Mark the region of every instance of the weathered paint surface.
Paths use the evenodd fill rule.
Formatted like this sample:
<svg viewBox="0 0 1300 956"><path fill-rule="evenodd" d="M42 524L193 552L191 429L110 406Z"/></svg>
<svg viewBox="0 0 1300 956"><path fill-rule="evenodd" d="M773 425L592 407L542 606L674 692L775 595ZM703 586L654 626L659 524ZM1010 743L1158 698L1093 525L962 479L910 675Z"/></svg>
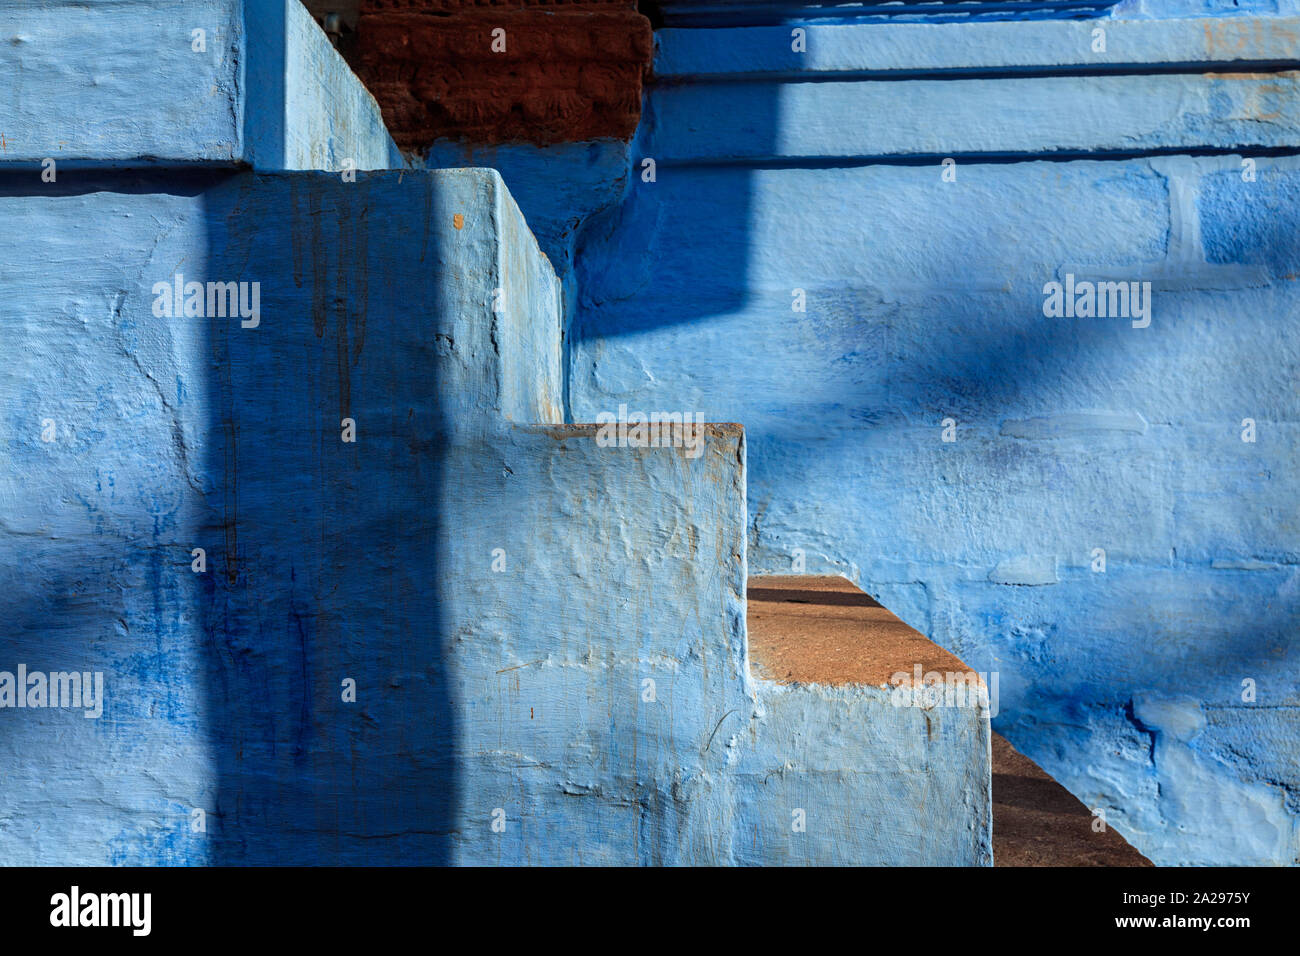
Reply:
<svg viewBox="0 0 1300 956"><path fill-rule="evenodd" d="M1300 859L1300 683L1295 635L1300 609L1297 398L1300 159L1294 87L1294 20L808 26L810 69L840 71L808 82L790 70L789 26L705 36L690 30L661 30L658 58L674 76L650 92L623 206L592 219L579 241L570 373L572 414L582 420L619 407L682 409L747 426L750 570L786 574L802 554L809 572L838 570L977 670L1001 673L997 728L1157 863L1290 864ZM1151 325L1135 328L1131 318L1045 318L1044 284L1077 278L1152 282ZM1095 26L1114 31L1109 57L1137 67L1100 71L1069 45ZM926 70L952 67L975 75L927 79ZM643 156L657 160L655 182L640 177ZM920 71L900 79L872 75L881 68ZM955 158L955 181L944 181L943 157ZM1180 68L1145 76L1146 61ZM1256 63L1248 71L1224 71L1224 61Z"/></svg>
<svg viewBox="0 0 1300 956"><path fill-rule="evenodd" d="M379 104L354 75L302 4L294 0L244 0L247 18L259 27L248 31L248 64L245 70L247 101L246 139L253 164L257 169L372 170L400 168L404 165L396 145L385 126ZM269 25L283 23L283 38Z"/></svg>
<svg viewBox="0 0 1300 956"><path fill-rule="evenodd" d="M400 154L384 126L378 105L355 77L298 0L146 0L108 5L62 0L7 5L0 12L0 71L9 79L0 95L0 164L38 165L48 157L63 165L125 166L247 163L262 169L342 169L347 158L360 170L401 167Z"/></svg>
<svg viewBox="0 0 1300 956"><path fill-rule="evenodd" d="M866 823L919 783L916 767L949 767L923 784L987 800L988 766L968 737L981 732L978 717L932 743L915 725L879 740L893 709L865 690L851 709L789 704L782 688L766 710L749 679L744 640L745 523L743 434L736 426L709 426L699 458L678 449L602 449L591 426L508 425L508 418L555 421L543 352L559 353L554 281L492 171L366 174L354 185L315 175L170 178L166 196L124 177L72 181L54 194L6 193L0 204L22 235L51 235L39 256L11 242L9 290L28 310L4 316L19 362L5 373L4 561L6 667L105 672L107 704L99 721L68 710L3 711L5 862L221 863L716 863L784 860L889 862L895 845ZM181 267L192 277L262 282L260 326L207 317L165 322L152 316L151 282ZM908 860L977 863L988 835L938 799L886 831L925 841ZM827 775L817 759L829 721L856 770ZM914 770L894 776L873 762L869 739ZM490 291L504 284L520 308L494 316ZM787 826L795 806L812 816L807 841ZM341 419L356 421L357 442L341 442ZM206 549L206 572L193 573L191 548ZM56 422L56 440L40 440L42 418ZM88 238L72 227L87 220L105 227ZM206 832L192 832L193 811L205 811ZM552 329L548 350L535 343L536 329ZM342 701L347 679L356 681L356 703ZM527 360L531 378L512 373L514 360Z"/></svg>
<svg viewBox="0 0 1300 956"><path fill-rule="evenodd" d="M1158 862L1294 862L1297 851L1296 490L1295 205L1300 183L1293 100L1289 19L1104 24L1129 45L1092 65L1076 48L1081 24L1046 24L989 45L970 23L896 42L895 35L810 32L810 49L840 51L814 68L851 74L795 85L758 33L652 96L634 164L652 143L661 173L593 220L580 252L569 402L582 419L627 403L747 423L710 429L704 455L599 448L590 430L565 425L559 288L497 177L477 172L281 177L157 167L397 165L368 100L290 7L223 4L92 7L44 4L9 13L0 203L6 224L3 322L13 359L1 377L0 582L7 597L0 667L106 672L105 714L4 709L0 813L6 862L988 862L986 728L957 721L923 744L914 710L889 708L878 692L775 687L749 679L744 646L746 531L754 570L786 571L797 548L812 570L840 570L976 668L1001 672L1000 729ZM1042 284L1066 275L1152 281L1153 320L1043 318ZM262 282L261 323L152 315L152 283L179 273L191 279ZM538 230L567 264L576 216L537 180L524 207L556 211ZM957 102L1005 102L1003 114L965 122L938 94L930 69L981 73L942 81ZM38 180L41 158L155 169ZM592 183L619 185L604 145L565 147ZM225 34L196 70L188 34L197 9ZM551 152L516 150L514 170L545 170ZM92 51L109 47L121 69L96 72ZM788 830L794 807L809 814L802 840ZM1259 176L1246 182L1238 149L1254 154ZM674 60L678 31L663 32L661 59ZM1178 12L1216 13L1223 5L1188 1ZM789 312L794 287L807 293L807 313ZM956 156L955 183L930 161ZM341 442L342 418L356 421L357 443ZM1124 76L1146 63L1181 73Z"/></svg>
<svg viewBox="0 0 1300 956"><path fill-rule="evenodd" d="M851 77L936 73L956 76L962 72L1082 68L1095 73L1127 68L1140 70L1206 62L1269 63L1295 58L1296 21L1289 16L1267 21L1256 18L1149 20L979 22L956 28L932 23L879 23L863 30L860 24L807 24L803 52L793 49L790 26L740 27L664 30L654 68L659 79L741 76L787 72L793 76L835 74ZM1104 28L1106 42L1102 50L1094 41L1094 30Z"/></svg>
<svg viewBox="0 0 1300 956"><path fill-rule="evenodd" d="M827 4L820 0L657 0L654 6L667 27L741 27L808 22L820 24L865 22L876 25L915 22L932 24L1010 21L1029 23L1039 20L1090 19L1107 16L1130 19L1209 16L1224 17L1295 14L1300 8L1297 0L1110 0L928 0L916 3L869 0L852 6Z"/></svg>
<svg viewBox="0 0 1300 956"><path fill-rule="evenodd" d="M458 776L441 755L458 752L451 671L443 657L451 614L438 582L455 594L449 553L477 539L475 561L458 554L462 575L484 576L491 560L483 474L507 474L488 433L510 419L557 421L559 336L555 280L519 218L494 172L365 173L353 184L332 175L67 175L55 186L4 181L6 338L22 359L3 373L3 485L4 669L103 671L107 700L99 721L70 710L3 710L5 862L391 862L435 859L451 825ZM260 281L260 324L244 329L239 318L155 317L153 284L178 272L191 281ZM357 681L357 704L342 703L342 681ZM206 833L192 833L190 814L206 812ZM493 289L507 288L506 309L494 313ZM192 549L204 548L206 569L194 574ZM356 442L342 442L344 419L355 421ZM526 353L530 376L505 367Z"/></svg>
<svg viewBox="0 0 1300 956"><path fill-rule="evenodd" d="M964 866L993 864L989 710L982 698L978 707L958 706L911 707L894 705L889 689L853 686L786 685L759 679L760 716L756 722L754 748L743 752L736 766L734 860L745 865L827 865ZM804 809L805 832L791 839L791 808Z"/></svg>
<svg viewBox="0 0 1300 956"><path fill-rule="evenodd" d="M750 680L745 640L746 523L744 435L738 425L705 425L701 448L604 448L592 426L563 425L562 286L495 171L473 170L266 174L226 169L230 155L96 153L85 138L74 153L92 166L44 183L25 152L0 173L4 297L0 318L13 359L0 374L0 584L0 670L104 674L103 712L88 720L81 707L0 708L0 859L9 864L578 863L899 862L988 863L988 727L970 710L953 714L933 736L871 689L776 688ZM237 314L159 314L177 274L186 282L257 283L256 313ZM282 141L276 164L335 161L332 126ZM793 810L807 813L806 832L791 828Z"/></svg>

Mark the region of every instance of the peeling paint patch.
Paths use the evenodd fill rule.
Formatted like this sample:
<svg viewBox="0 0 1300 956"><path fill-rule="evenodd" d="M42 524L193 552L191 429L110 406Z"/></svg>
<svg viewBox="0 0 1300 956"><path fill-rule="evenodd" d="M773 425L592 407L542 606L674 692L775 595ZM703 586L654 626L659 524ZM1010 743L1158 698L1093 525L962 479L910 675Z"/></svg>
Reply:
<svg viewBox="0 0 1300 956"><path fill-rule="evenodd" d="M1000 584L1024 586L1041 586L1059 583L1056 556L1028 555L1021 555L1001 561L988 575L988 581Z"/></svg>

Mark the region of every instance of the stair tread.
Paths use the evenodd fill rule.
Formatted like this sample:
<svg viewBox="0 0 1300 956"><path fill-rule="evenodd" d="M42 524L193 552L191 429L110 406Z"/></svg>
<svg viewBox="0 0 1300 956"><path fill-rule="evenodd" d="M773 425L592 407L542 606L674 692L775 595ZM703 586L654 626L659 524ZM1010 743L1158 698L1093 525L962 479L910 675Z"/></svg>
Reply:
<svg viewBox="0 0 1300 956"><path fill-rule="evenodd" d="M993 733L992 740L993 845L995 863L999 866L1108 866L1149 867L1154 865L1112 828L1099 831L1094 829L1095 818L1087 806L999 734Z"/></svg>
<svg viewBox="0 0 1300 956"><path fill-rule="evenodd" d="M899 672L910 675L918 662L924 671L965 672L968 668L955 656L916 631L846 579L833 576L782 576L752 576L748 582L748 635L751 664L759 675L783 683L813 683L832 686L851 684L883 685ZM1002 735L992 733L994 859L1000 866L1151 866L1149 861L1114 830L1094 831L1091 811L1038 765L1020 753Z"/></svg>
<svg viewBox="0 0 1300 956"><path fill-rule="evenodd" d="M965 672L969 669L955 656L909 626L846 579L833 576L755 576L748 580L748 633L751 664L761 676L783 683L813 683L831 686L852 684L885 685L899 672L911 676L917 663L924 671Z"/></svg>

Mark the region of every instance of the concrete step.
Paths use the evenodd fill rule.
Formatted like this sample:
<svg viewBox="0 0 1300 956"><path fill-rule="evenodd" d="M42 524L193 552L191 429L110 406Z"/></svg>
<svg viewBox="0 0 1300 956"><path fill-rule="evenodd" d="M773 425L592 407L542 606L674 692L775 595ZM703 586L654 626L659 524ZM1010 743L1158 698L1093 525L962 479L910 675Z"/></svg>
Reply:
<svg viewBox="0 0 1300 956"><path fill-rule="evenodd" d="M865 687L898 686L900 675L914 680L918 665L923 673L971 673L959 658L926 638L843 577L769 576L750 578L748 590L748 634L751 665L757 675L780 684ZM1095 817L1087 807L997 732L991 732L992 846L998 866L1151 866L1149 862L1112 829L1094 830Z"/></svg>
<svg viewBox="0 0 1300 956"><path fill-rule="evenodd" d="M39 4L5 4L0 10L0 72L17 80L0 91L0 127L7 138L0 165L40 171L44 162L53 159L59 168L184 167L249 165L259 170L375 170L401 168L407 165L383 124L380 109L298 0L139 0L123 4L88 4L71 0L48 0Z"/></svg>
<svg viewBox="0 0 1300 956"><path fill-rule="evenodd" d="M752 752L741 759L750 788L745 798L760 803L798 802L808 823L804 840L798 843L770 838L752 853L753 862L831 862L867 865L988 865L992 864L990 737L987 688L958 659L923 637L842 577L762 576L748 581L748 652L761 714ZM929 674L960 675L962 683L949 700L928 701L920 690ZM744 817L769 818L776 814L745 807Z"/></svg>
<svg viewBox="0 0 1300 956"><path fill-rule="evenodd" d="M915 663L922 665L922 671L969 671L962 661L909 626L845 578L830 576L766 576L750 578L748 589L749 634L751 662L762 675L786 683L816 683L831 686L850 684L880 686L898 671L913 672Z"/></svg>
<svg viewBox="0 0 1300 956"><path fill-rule="evenodd" d="M584 711L586 687L565 696L568 657L584 658L587 632L629 635L632 625L603 606L620 551L600 540L616 520L594 506L589 518L568 505L575 493L603 503L640 473L653 471L663 498L687 503L688 491L672 483L678 449L660 449L652 465L561 429L560 323L557 280L495 171L465 170L366 173L349 183L330 173L195 173L180 190L171 171L78 170L36 187L10 178L0 189L9 312L2 325L16 360L0 372L0 586L11 598L0 618L0 671L101 673L106 697L97 720L63 708L0 710L0 820L22 821L0 848L2 864L427 863L458 859L457 833L471 832L469 860L520 860L545 838L530 830L516 858L491 826L492 810L507 807L513 838L525 813L472 772L474 759L510 764L531 729ZM514 739L471 711L482 690L529 679L508 669L537 660L536 643L548 641L554 669L543 670L559 703L533 698ZM736 437L709 439L692 477L721 462L736 475ZM218 284L249 289L250 318L209 307ZM178 312L171 294L179 273L205 308ZM114 796L78 798L88 766ZM584 559L594 561L584 592L566 578ZM729 519L743 543L743 505L727 502ZM634 512L648 490L638 485L622 509ZM501 690L496 717L518 716ZM627 710L636 711L638 682L629 677ZM609 473L587 465L584 453L598 454ZM731 592L744 590L739 556ZM591 622L571 603L590 599ZM628 586L653 591L648 574Z"/></svg>

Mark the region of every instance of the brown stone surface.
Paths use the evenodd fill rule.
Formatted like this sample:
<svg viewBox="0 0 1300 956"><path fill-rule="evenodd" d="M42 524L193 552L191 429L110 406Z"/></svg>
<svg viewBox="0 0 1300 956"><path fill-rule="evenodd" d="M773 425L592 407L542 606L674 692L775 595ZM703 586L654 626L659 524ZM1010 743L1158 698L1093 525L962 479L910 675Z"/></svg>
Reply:
<svg viewBox="0 0 1300 956"><path fill-rule="evenodd" d="M513 0L491 3L468 0L363 0L354 36L341 49L381 107L388 128L402 149L420 149L443 137L481 144L521 141L543 144L608 137L630 139L639 121L642 83L650 64L653 44L651 25L630 0ZM505 29L505 52L493 52L493 29Z"/></svg>
<svg viewBox="0 0 1300 956"><path fill-rule="evenodd" d="M925 671L964 672L968 669L959 659L907 625L848 581L837 577L767 576L751 578L748 583L748 625L751 665L757 675L786 683L855 684L882 685L896 672L910 672L918 662ZM1093 816L1083 804L999 734L992 734L994 863L1000 866L1148 866L1153 865L1112 829L1099 833L1092 830Z"/></svg>
<svg viewBox="0 0 1300 956"><path fill-rule="evenodd" d="M748 579L748 623L751 664L759 675L783 682L798 683L883 685L898 671L911 675L915 664L921 664L923 671L964 672L968 669L959 659L901 621L850 582L840 577L765 576Z"/></svg>
<svg viewBox="0 0 1300 956"><path fill-rule="evenodd" d="M1109 866L1148 867L1154 865L1112 829L1097 833L1092 830L1093 817L1088 808L1032 761L1020 753L1001 735L994 733L992 743L993 771L994 860L997 866Z"/></svg>

